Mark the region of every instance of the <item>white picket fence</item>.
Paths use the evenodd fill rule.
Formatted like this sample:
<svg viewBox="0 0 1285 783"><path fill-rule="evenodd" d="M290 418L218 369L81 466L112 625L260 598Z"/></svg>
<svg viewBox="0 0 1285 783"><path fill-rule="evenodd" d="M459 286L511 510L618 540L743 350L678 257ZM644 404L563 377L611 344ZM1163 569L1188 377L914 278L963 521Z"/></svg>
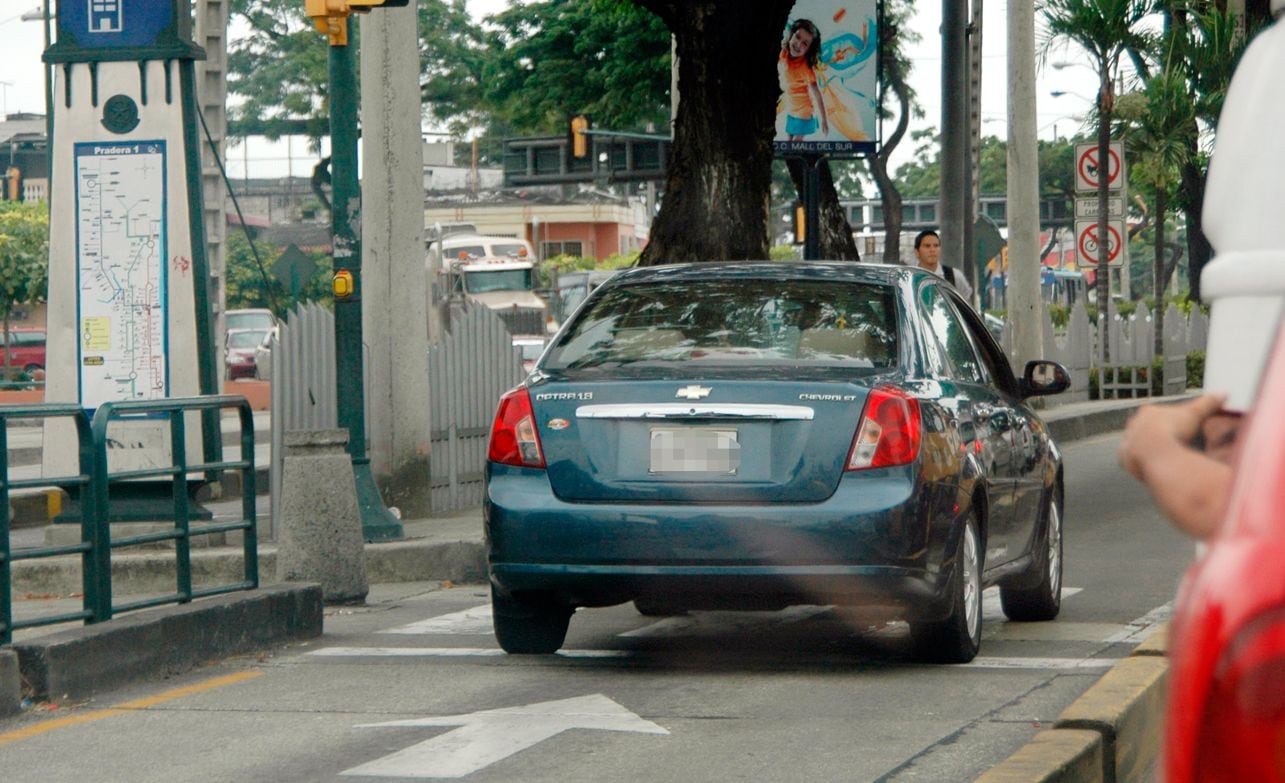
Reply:
<svg viewBox="0 0 1285 783"><path fill-rule="evenodd" d="M1047 309L1043 313L1044 357L1057 361L1066 367L1071 376L1071 389L1056 398L1057 403L1088 400L1090 369L1098 369L1100 396L1104 398L1141 397L1151 395L1150 370L1154 357L1154 319L1150 309L1141 302L1135 312L1126 318L1120 316L1112 301L1107 319L1110 361L1103 363L1098 326L1090 322L1085 304L1078 302L1073 306L1066 329L1056 331ZM1163 325L1164 337L1164 394L1178 394L1187 388L1186 365L1187 353L1205 349L1209 319L1196 307L1187 317L1171 302L1166 311ZM1001 339L1005 351L1013 358L1011 324L1006 323ZM1145 367L1145 375L1136 371Z"/></svg>

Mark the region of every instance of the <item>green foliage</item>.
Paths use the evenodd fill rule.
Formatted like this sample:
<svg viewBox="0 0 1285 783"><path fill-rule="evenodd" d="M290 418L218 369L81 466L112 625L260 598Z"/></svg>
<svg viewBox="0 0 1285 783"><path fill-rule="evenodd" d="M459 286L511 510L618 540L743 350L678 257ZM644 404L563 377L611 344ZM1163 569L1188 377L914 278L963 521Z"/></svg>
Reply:
<svg viewBox="0 0 1285 783"><path fill-rule="evenodd" d="M1053 326L1057 329L1065 329L1069 323L1071 310L1070 306L1053 303L1049 303L1047 309Z"/></svg>
<svg viewBox="0 0 1285 783"><path fill-rule="evenodd" d="M484 106L501 125L527 133L564 133L570 113L585 112L592 116L595 128L624 130L667 127L669 120L670 34L660 18L627 0L597 0L585 1L547 0L515 4L486 20L494 27L486 32L487 59L483 67L482 93Z"/></svg>
<svg viewBox="0 0 1285 783"><path fill-rule="evenodd" d="M228 63L228 92L240 99L229 104L229 122L235 136L238 128L256 129L272 140L288 133L288 120L311 119L308 134L318 150L320 138L328 133L328 46L326 37L316 32L301 3L283 3L276 0L232 0L229 10L230 17L245 24L245 33L229 40Z"/></svg>
<svg viewBox="0 0 1285 783"><path fill-rule="evenodd" d="M784 244L786 245L775 245L770 248L769 253L770 260L779 261L787 261L796 260L799 254L793 245Z"/></svg>
<svg viewBox="0 0 1285 783"><path fill-rule="evenodd" d="M284 250L266 242L255 242L254 249L258 251L258 262L244 233L240 231L230 231L227 240L226 277L226 309L269 308L281 319L297 304L308 301L314 301L330 306L334 305L331 287L331 259L323 253L309 254L317 264L317 269L312 278L300 289L298 298L292 298L286 285L271 275L271 268Z"/></svg>
<svg viewBox="0 0 1285 783"><path fill-rule="evenodd" d="M615 253L602 260L566 254L555 256L545 260L539 265L539 274L542 287L547 288L552 285L553 272L562 273L600 269L611 270L635 266L642 250L635 250L628 253Z"/></svg>
<svg viewBox="0 0 1285 783"><path fill-rule="evenodd" d="M48 211L46 203L0 202L0 317L7 321L15 305L43 301L47 294L48 270L48 244L49 222Z"/></svg>

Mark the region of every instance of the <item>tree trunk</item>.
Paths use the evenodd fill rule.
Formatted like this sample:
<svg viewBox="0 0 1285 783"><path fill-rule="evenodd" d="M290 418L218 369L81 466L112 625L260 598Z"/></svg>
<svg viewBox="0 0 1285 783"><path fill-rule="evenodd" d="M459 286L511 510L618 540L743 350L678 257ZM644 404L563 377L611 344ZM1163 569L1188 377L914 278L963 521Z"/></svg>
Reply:
<svg viewBox="0 0 1285 783"><path fill-rule="evenodd" d="M1191 300L1201 301L1200 284L1200 277L1204 267L1212 257L1213 249L1203 230L1202 213L1207 173L1192 158L1193 162L1186 163L1182 168L1182 180L1180 192L1180 201L1187 219L1188 280Z"/></svg>
<svg viewBox="0 0 1285 783"><path fill-rule="evenodd" d="M1110 271L1109 260L1110 242L1108 209L1109 205L1110 141L1110 127L1113 105L1112 87L1107 63L1103 61L1100 65L1101 79L1099 97L1099 121L1097 138L1098 154L1098 178L1097 197L1098 207L1097 230L1097 258L1095 283L1097 288L1098 318L1098 330L1102 362L1106 364L1110 358L1109 333ZM1121 243L1127 241L1125 237L1120 237Z"/></svg>
<svg viewBox="0 0 1285 783"><path fill-rule="evenodd" d="M780 93L776 65L792 0L766 0L751 3L735 0L634 0L660 17L676 39L679 101L663 200L638 263L641 267L665 263L768 258L769 201L776 103Z"/></svg>
<svg viewBox="0 0 1285 783"><path fill-rule="evenodd" d="M1153 287L1155 302L1154 325L1154 342L1155 356L1164 357L1164 317L1165 313L1164 296L1166 279L1165 274L1166 265L1164 260L1166 243L1166 225L1167 195L1165 186L1159 184L1156 189L1155 232L1153 271Z"/></svg>
<svg viewBox="0 0 1285 783"><path fill-rule="evenodd" d="M824 161L818 167L820 182L820 258L828 260L860 261L860 257L853 238L850 224L840 202L834 183L829 161ZM804 199L804 162L796 157L787 157L786 162L792 180L800 199Z"/></svg>
<svg viewBox="0 0 1285 783"><path fill-rule="evenodd" d="M888 173L888 163L890 157L906 133L912 109L909 91L900 60L896 57L894 39L898 31L895 25L882 25L880 31L879 51L880 65L884 78L896 97L900 110L897 123L892 133L886 138L877 155L870 159L869 167L880 193L883 211L885 236L883 262L889 264L900 264L900 242L902 207L902 199L894 181Z"/></svg>

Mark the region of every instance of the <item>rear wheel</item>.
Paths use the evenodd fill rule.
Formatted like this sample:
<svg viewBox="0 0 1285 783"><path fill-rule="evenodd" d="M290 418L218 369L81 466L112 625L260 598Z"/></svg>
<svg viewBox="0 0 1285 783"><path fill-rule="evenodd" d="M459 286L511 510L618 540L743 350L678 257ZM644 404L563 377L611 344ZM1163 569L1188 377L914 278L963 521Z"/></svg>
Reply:
<svg viewBox="0 0 1285 783"><path fill-rule="evenodd" d="M1038 582L1032 587L1024 589L1000 586L1001 606L1007 618L1016 621L1047 621L1056 618L1060 610L1063 558L1061 499L1060 493L1055 486L1047 505L1043 541L1034 558L1034 568L1039 570Z"/></svg>
<svg viewBox="0 0 1285 783"><path fill-rule="evenodd" d="M492 608L494 632L498 643L505 652L512 654L550 654L556 652L564 643L572 611L570 607L550 601L538 602L525 602L501 595L492 587Z"/></svg>
<svg viewBox="0 0 1285 783"><path fill-rule="evenodd" d="M976 518L971 516L965 525L956 556L956 564L951 582L952 611L945 620L912 623L911 630L916 656L922 660L941 663L967 663L975 657L980 647L982 618L981 597L981 552Z"/></svg>

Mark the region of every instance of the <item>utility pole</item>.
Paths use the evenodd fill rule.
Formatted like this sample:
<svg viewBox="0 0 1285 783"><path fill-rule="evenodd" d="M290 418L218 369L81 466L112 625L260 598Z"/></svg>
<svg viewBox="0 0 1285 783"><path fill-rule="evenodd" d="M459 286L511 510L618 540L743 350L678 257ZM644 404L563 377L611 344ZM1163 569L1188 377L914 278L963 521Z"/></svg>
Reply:
<svg viewBox="0 0 1285 783"><path fill-rule="evenodd" d="M966 32L968 24L968 0L942 0L942 88L941 183L940 194L942 262L967 271L966 229L971 195L968 183L968 81Z"/></svg>
<svg viewBox="0 0 1285 783"><path fill-rule="evenodd" d="M1031 3L1010 2L1008 6L1008 46L1007 65L1009 89L1008 100L1007 189L1009 259L1007 313L1013 336L1013 357L1020 372L1026 362L1043 356L1043 309L1040 285L1039 232L1038 151L1036 117L1034 11Z"/></svg>
<svg viewBox="0 0 1285 783"><path fill-rule="evenodd" d="M339 426L349 431L348 448L352 463L363 535L366 541L396 540L405 537L401 524L384 505L371 471L366 442L362 326L361 243L360 238L361 202L357 171L357 84L354 52L349 44L348 25L350 13L370 10L371 6L405 6L407 0L368 0L344 2L333 0L305 0L308 15L313 18L318 30L329 35L330 126L331 135L333 280L336 357L336 395Z"/></svg>
<svg viewBox="0 0 1285 783"><path fill-rule="evenodd" d="M401 509L403 518L422 518L431 512L427 480L431 423L427 400L428 368L428 335L423 196L424 192L416 8L404 7L374 13L362 22L361 68L363 177L363 327L368 338L370 466L386 502Z"/></svg>

